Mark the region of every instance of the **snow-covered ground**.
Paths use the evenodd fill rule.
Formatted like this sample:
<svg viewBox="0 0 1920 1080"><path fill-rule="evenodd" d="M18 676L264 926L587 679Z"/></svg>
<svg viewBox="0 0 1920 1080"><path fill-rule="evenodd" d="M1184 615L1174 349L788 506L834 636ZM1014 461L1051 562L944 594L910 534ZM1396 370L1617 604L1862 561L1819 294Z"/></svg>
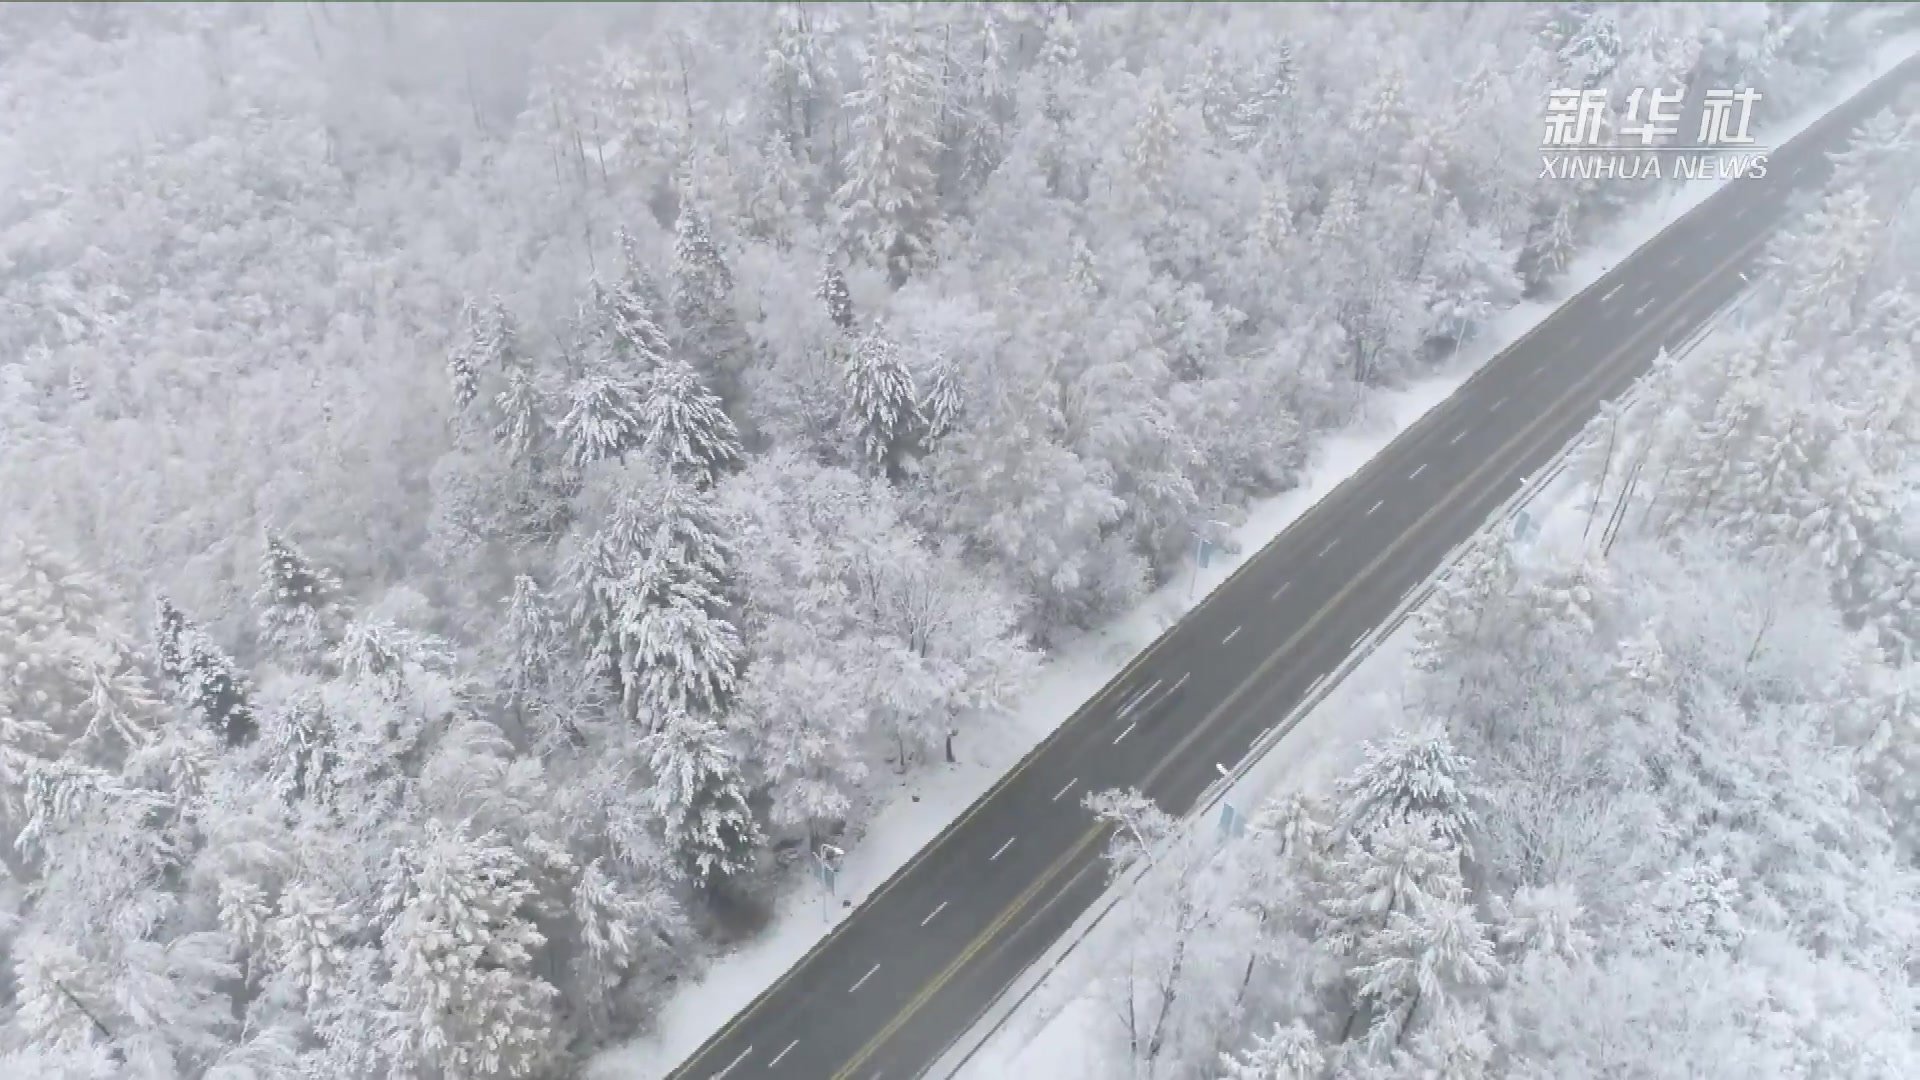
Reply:
<svg viewBox="0 0 1920 1080"><path fill-rule="evenodd" d="M956 745L958 765L908 774L885 793L865 832L849 848L831 901L811 880L797 876L763 933L711 963L699 981L686 986L662 1009L655 1032L597 1055L585 1071L589 1080L652 1080L666 1075L817 942L1156 638L1224 582L1238 567L1448 395L1479 367L1729 180L1703 179L1662 185L1663 191L1617 223L1603 241L1572 261L1556 296L1521 303L1501 314L1443 370L1402 388L1378 393L1353 425L1322 440L1298 488L1250 507L1245 523L1231 533L1233 556L1218 557L1206 568L1179 575L1127 615L1055 651L1019 708L1007 715L979 719ZM1357 761L1358 747L1391 712L1378 699L1399 693L1407 630L1392 635L1285 738L1287 769L1253 774L1239 799L1293 789L1313 790ZM1009 1022L975 1058L964 1075L979 1078L1036 1075L1071 1080L1085 1000L1041 986L1022 1015ZM1777 124L1756 117L1757 135L1776 144L1784 142L1920 48L1920 34L1890 39L1854 79L1836 85L1827 100ZM1098 952L1097 934L1049 983L1073 988L1083 980L1069 976Z"/></svg>

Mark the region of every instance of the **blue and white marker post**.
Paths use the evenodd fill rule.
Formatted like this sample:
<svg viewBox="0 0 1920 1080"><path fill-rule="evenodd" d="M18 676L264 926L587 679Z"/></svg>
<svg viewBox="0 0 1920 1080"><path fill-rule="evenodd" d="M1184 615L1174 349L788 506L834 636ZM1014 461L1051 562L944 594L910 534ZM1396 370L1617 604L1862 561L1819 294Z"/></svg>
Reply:
<svg viewBox="0 0 1920 1080"><path fill-rule="evenodd" d="M1221 801L1221 815L1219 821L1220 836L1223 840L1236 838L1244 833L1246 819L1231 802L1223 797ZM1230 783L1232 779L1232 773L1224 766L1216 762L1215 767L1222 777Z"/></svg>
<svg viewBox="0 0 1920 1080"><path fill-rule="evenodd" d="M814 853L815 874L823 888L823 922L831 922L831 901L836 896L837 868L834 861L845 852L831 844L823 844Z"/></svg>
<svg viewBox="0 0 1920 1080"><path fill-rule="evenodd" d="M1190 577L1189 602L1193 600L1197 592L1197 580L1199 571L1209 565L1212 552L1216 549L1216 545L1206 537L1202 529L1196 528L1194 532L1196 547L1193 572ZM1217 520L1209 519L1203 524L1225 530L1233 527L1229 523Z"/></svg>

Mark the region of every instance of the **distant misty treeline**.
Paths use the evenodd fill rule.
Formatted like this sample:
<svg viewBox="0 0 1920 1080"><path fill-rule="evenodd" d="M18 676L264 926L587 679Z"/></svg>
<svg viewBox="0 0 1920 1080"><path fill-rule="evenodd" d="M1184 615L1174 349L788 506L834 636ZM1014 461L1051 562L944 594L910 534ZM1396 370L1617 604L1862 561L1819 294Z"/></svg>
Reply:
<svg viewBox="0 0 1920 1080"><path fill-rule="evenodd" d="M1292 485L1318 437L1382 387L1442 359L1653 187L1539 180L1535 151L1549 89L1752 84L1782 113L1860 57L1864 20L1805 6L1676 4L1628 8L942 5L444 8L315 4L261 7L9 6L0 18L0 416L0 861L0 1073L39 1076L560 1076L584 1047L643 1028L674 981L759 918L793 846L862 827L883 778L925 766L1015 696L1049 646L1132 605L1174 570L1200 527Z"/></svg>

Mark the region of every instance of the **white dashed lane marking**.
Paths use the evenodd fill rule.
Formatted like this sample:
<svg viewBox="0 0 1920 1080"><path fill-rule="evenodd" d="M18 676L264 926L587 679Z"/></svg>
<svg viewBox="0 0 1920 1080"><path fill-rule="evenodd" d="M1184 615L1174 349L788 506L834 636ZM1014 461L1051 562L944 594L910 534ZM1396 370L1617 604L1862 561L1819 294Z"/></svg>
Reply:
<svg viewBox="0 0 1920 1080"><path fill-rule="evenodd" d="M1162 679L1156 679L1155 682L1142 691L1132 696L1124 703L1119 711L1118 716L1124 717L1155 691L1161 685Z"/></svg>
<svg viewBox="0 0 1920 1080"><path fill-rule="evenodd" d="M1616 285L1601 296L1600 302L1604 303L1609 300L1624 287L1624 283Z"/></svg>
<svg viewBox="0 0 1920 1080"><path fill-rule="evenodd" d="M1290 588L1291 582L1284 582L1270 594L1270 600L1277 600Z"/></svg>
<svg viewBox="0 0 1920 1080"><path fill-rule="evenodd" d="M722 1080L750 1054L754 1048L750 1045L745 1049L730 1063L713 1076L713 1080Z"/></svg>
<svg viewBox="0 0 1920 1080"><path fill-rule="evenodd" d="M1329 541L1327 545L1318 553L1317 558L1326 556L1337 545L1338 540Z"/></svg>
<svg viewBox="0 0 1920 1080"><path fill-rule="evenodd" d="M1409 475L1408 479L1411 480L1416 478L1424 471L1427 466L1426 463L1422 463Z"/></svg>
<svg viewBox="0 0 1920 1080"><path fill-rule="evenodd" d="M1383 505L1384 499L1378 501L1370 507L1365 516L1369 516Z"/></svg>
<svg viewBox="0 0 1920 1080"><path fill-rule="evenodd" d="M791 1052L797 1044L799 1040L796 1039L791 1042L777 1055L768 1063L768 1068L772 1068L777 1066L781 1060Z"/></svg>
<svg viewBox="0 0 1920 1080"><path fill-rule="evenodd" d="M849 988L849 993L855 992L879 970L880 964L876 963L872 968Z"/></svg>
<svg viewBox="0 0 1920 1080"><path fill-rule="evenodd" d="M1069 780L1052 798L1050 802L1056 802L1066 794L1077 782L1077 777Z"/></svg>
<svg viewBox="0 0 1920 1080"><path fill-rule="evenodd" d="M1465 437L1468 433L1466 430L1462 430L1449 440L1449 445L1455 445Z"/></svg>
<svg viewBox="0 0 1920 1080"><path fill-rule="evenodd" d="M994 861L1007 850L1014 841L1015 837L1009 837L994 853L989 859L990 862Z"/></svg>
<svg viewBox="0 0 1920 1080"><path fill-rule="evenodd" d="M925 927L930 922L946 907L948 902L943 901L937 906L920 922L920 926Z"/></svg>
<svg viewBox="0 0 1920 1080"><path fill-rule="evenodd" d="M1239 625L1232 630L1221 640L1223 645L1232 641L1242 629Z"/></svg>
<svg viewBox="0 0 1920 1080"><path fill-rule="evenodd" d="M1130 723L1125 730L1120 733L1113 742L1113 745L1117 745L1136 727L1135 723Z"/></svg>

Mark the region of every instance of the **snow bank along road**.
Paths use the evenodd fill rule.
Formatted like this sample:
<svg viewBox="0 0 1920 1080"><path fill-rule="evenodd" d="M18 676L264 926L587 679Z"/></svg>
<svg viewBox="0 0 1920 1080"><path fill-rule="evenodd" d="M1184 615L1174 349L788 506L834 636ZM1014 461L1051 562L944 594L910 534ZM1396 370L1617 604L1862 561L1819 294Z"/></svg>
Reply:
<svg viewBox="0 0 1920 1080"><path fill-rule="evenodd" d="M769 1077L900 1080L923 1073L1028 963L1043 952L1105 889L1105 830L1079 804L1085 792L1110 787L1137 787L1172 812L1184 813L1217 775L1215 764L1233 764L1458 544L1580 429L1601 402L1622 392L1662 348L1677 344L1744 288L1768 234L1827 174L1825 154L1920 71L1920 60L1898 66L1771 156L1766 177L1735 180L1626 259L1500 355L1253 558L1187 617L1159 639L672 1075L689 1079Z"/></svg>

